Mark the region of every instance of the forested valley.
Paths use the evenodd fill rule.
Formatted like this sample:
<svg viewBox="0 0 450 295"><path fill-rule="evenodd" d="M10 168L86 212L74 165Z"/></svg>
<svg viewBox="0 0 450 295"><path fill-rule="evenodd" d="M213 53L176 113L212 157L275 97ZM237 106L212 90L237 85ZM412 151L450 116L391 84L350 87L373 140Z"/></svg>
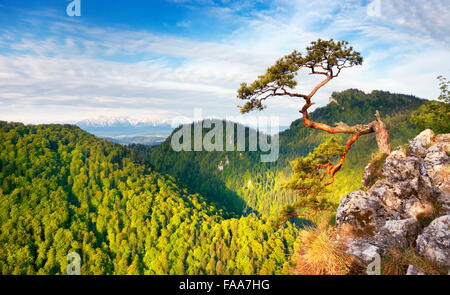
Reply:
<svg viewBox="0 0 450 295"><path fill-rule="evenodd" d="M81 257L81 274L280 274L292 250L297 230L291 225L278 229L273 219L259 218L255 215L224 219L224 213L209 203L201 195L193 193L177 184L174 180L142 165L133 163L132 150L95 137L74 126L66 125L49 125L27 126L20 123L0 122L0 151L0 273L5 274L66 274L68 252L78 252Z"/></svg>

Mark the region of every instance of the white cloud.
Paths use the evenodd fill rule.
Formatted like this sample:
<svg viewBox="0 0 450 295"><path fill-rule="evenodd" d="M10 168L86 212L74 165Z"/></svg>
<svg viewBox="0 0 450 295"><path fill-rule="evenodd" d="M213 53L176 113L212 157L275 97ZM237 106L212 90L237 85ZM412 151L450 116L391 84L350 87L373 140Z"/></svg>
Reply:
<svg viewBox="0 0 450 295"><path fill-rule="evenodd" d="M388 24L401 27L407 29L409 33L429 39L434 39L448 46L450 45L450 6L449 1L445 0L412 1L410 0L380 0L380 5L381 13L380 17L382 21Z"/></svg>
<svg viewBox="0 0 450 295"><path fill-rule="evenodd" d="M442 19L436 19L439 9L444 16L448 14L449 5L442 1L432 1L432 5L402 10L407 2L382 0L383 17L370 18L359 1L330 2L322 0L289 2L278 0L279 9L271 14L267 11L245 20L245 25L220 40L203 42L175 36L91 26L57 19L45 23L49 34L45 38L31 32L27 35L9 30L0 31L0 119L33 122L75 120L103 115L158 119L163 120L177 115L191 114L193 108L203 108L205 117L239 116L236 105L242 103L233 97L241 81L251 81L264 71L275 59L296 49L303 49L310 41L319 38L347 39L366 56L364 66L348 70L321 90L316 97L319 106L325 104L332 91L356 87L366 91L379 89L433 98L439 94L435 77L439 74L450 76L450 55L447 45L448 27ZM271 101L265 115L280 115L283 126L297 118L302 101L279 98ZM309 89L316 83L308 76L301 85L302 92ZM407 19L409 14L415 18L406 24L397 22L395 17ZM422 1L408 1L412 7L419 7ZM35 26L44 26L43 20L37 20ZM228 9L227 16L234 12Z"/></svg>
<svg viewBox="0 0 450 295"><path fill-rule="evenodd" d="M182 20L184 21L177 22L176 25L177 27L186 28L190 27L193 24L188 20Z"/></svg>

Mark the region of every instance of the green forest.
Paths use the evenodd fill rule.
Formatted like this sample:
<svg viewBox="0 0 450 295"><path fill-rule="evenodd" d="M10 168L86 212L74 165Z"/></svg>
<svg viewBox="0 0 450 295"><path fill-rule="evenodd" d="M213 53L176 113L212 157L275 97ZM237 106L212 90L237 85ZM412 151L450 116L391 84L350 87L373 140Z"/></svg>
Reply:
<svg viewBox="0 0 450 295"><path fill-rule="evenodd" d="M132 150L95 137L74 126L64 125L48 125L28 126L18 123L0 122L0 157L0 273L5 274L66 274L67 254L74 251L81 255L81 274L280 274L292 250L296 234L295 226L277 228L273 220L252 215L226 219L223 212L207 202L201 195L193 193L180 186L169 176L165 176L143 165L134 162Z"/></svg>
<svg viewBox="0 0 450 295"><path fill-rule="evenodd" d="M290 175L289 161L307 154L330 136L322 132L305 128L298 119L292 123L289 129L280 134L280 158L275 163L261 163L257 152L174 152L170 146L170 137L161 145L153 147L141 145L122 146L94 136L72 125L26 125L0 121L0 274L66 274L67 254L74 251L81 255L81 274L284 274L289 268L299 230L308 220L294 219L280 227L278 216L283 207L298 200L297 193L281 188ZM334 101L310 114L313 118L326 122L341 120L351 123L371 121L375 111L379 109L391 132L394 146L402 145L420 131L411 121L411 114L424 104L424 100L411 96L378 91L367 94L355 89L333 94ZM360 186L362 170L375 150L373 136L366 136L355 145L330 192L324 196L335 205L347 193ZM339 141L346 137L334 136Z"/></svg>

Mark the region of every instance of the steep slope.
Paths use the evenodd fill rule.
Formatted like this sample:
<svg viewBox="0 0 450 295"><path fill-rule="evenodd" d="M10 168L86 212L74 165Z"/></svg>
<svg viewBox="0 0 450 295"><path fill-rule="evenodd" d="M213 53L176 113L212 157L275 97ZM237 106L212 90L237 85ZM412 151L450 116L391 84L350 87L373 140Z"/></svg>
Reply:
<svg viewBox="0 0 450 295"><path fill-rule="evenodd" d="M297 157L304 156L332 135L309 128L305 128L300 119L293 122L289 129L280 133L280 158L274 163L261 163L259 152L174 152L170 145L170 137L161 145L153 148L138 147L140 159L157 170L173 176L193 191L198 192L227 210L239 214L253 210L263 215L276 215L282 205L293 202L296 198L295 193L278 189L279 185L286 180L290 172L289 161ZM341 121L351 124L367 123L373 120L375 111L379 110L390 130L393 147L403 144L419 132L410 121L410 113L426 101L413 96L377 91L367 94L359 90L351 89L333 95L333 102L324 107L316 109L311 115L314 120L330 124ZM346 162L334 185L332 198L336 203L347 193L358 188L361 181L362 170L376 148L374 136L368 135L360 139L354 146L349 154ZM347 137L340 135L333 135L342 141Z"/></svg>
<svg viewBox="0 0 450 295"><path fill-rule="evenodd" d="M67 256L72 251L81 255L81 274L271 274L280 273L292 246L296 231L293 227L279 229L273 226L273 221L252 216L225 220L222 213L198 194L192 194L178 185L174 180L133 162L132 150L95 137L74 126L66 125L46 125L28 126L18 123L0 122L0 274L66 274Z"/></svg>

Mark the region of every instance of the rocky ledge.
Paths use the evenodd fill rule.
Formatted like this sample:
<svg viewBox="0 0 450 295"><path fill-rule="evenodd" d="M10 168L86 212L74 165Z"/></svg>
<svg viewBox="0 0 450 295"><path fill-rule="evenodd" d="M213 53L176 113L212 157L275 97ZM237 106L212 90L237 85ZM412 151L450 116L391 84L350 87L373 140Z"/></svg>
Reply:
<svg viewBox="0 0 450 295"><path fill-rule="evenodd" d="M381 172L374 176L370 164L365 168L363 184L367 183L368 178L376 180L370 188L362 189L348 194L341 202L338 208L336 217L338 228L351 228L353 234L338 237L347 244L349 253L366 262L371 262L376 254L385 255L390 248L402 249L409 247L414 247L417 253L442 267L450 270L450 167L449 163L450 147L450 134L435 135L430 129L422 132L407 145L399 148L386 157ZM421 274L413 264L408 269L408 274Z"/></svg>

